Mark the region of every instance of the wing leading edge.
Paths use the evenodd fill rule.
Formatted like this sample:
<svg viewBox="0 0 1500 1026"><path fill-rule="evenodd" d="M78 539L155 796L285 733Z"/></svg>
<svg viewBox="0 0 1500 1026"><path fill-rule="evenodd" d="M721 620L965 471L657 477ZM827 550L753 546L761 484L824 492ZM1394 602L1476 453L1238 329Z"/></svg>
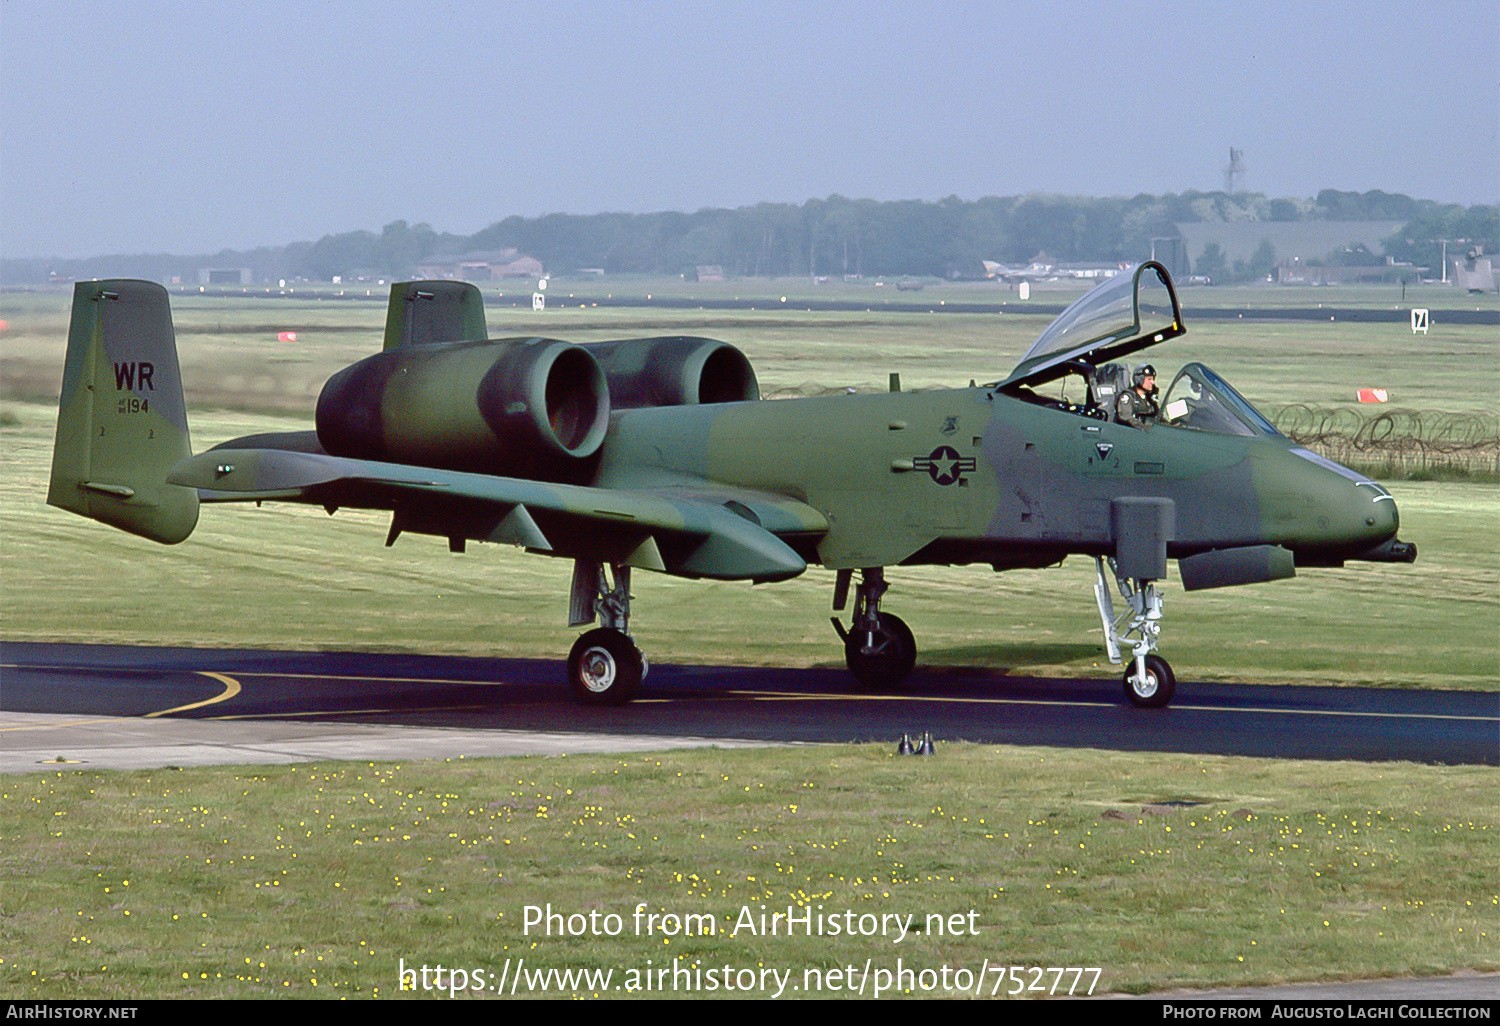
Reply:
<svg viewBox="0 0 1500 1026"><path fill-rule="evenodd" d="M404 531L448 537L451 549L462 550L465 540L504 542L559 556L621 564L692 578L765 581L783 580L802 574L808 563L786 540L815 539L827 530L827 520L814 508L783 496L725 488L689 479L648 490L605 489L361 460L287 449L214 448L177 463L166 477L169 483L198 489L201 502L284 501L322 505L331 512L341 507L392 510L389 545Z"/></svg>

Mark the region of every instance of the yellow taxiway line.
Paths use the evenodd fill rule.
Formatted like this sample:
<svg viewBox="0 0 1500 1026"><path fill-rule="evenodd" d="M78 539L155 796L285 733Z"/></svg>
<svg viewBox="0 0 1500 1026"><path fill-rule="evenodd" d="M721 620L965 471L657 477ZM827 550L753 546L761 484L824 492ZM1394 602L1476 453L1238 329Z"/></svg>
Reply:
<svg viewBox="0 0 1500 1026"><path fill-rule="evenodd" d="M220 703L229 699L240 693L241 685L237 680L224 674L211 671L193 671L201 675L220 682L225 685L225 690L218 695L201 701L161 710L145 714L145 718L154 718Z"/></svg>

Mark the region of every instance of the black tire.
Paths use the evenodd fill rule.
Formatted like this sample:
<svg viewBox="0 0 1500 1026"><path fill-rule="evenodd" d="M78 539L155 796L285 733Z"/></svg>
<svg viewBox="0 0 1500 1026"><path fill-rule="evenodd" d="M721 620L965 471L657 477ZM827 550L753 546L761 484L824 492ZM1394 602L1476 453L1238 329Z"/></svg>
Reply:
<svg viewBox="0 0 1500 1026"><path fill-rule="evenodd" d="M568 659L569 686L578 702L589 705L619 705L630 701L638 692L644 672L644 660L640 651L627 635L610 628L598 628L581 635L573 646Z"/></svg>
<svg viewBox="0 0 1500 1026"><path fill-rule="evenodd" d="M1142 682L1133 682L1134 660L1129 661L1123 679L1124 692L1133 705L1143 708L1160 708L1168 705L1175 693L1175 676L1166 660L1155 654L1145 656L1146 680Z"/></svg>
<svg viewBox="0 0 1500 1026"><path fill-rule="evenodd" d="M880 613L876 640L876 651L869 654L861 652L865 633L857 629L850 630L845 640L846 663L850 672L861 686L868 689L896 689L903 685L915 667L916 647L913 633L905 622L892 614Z"/></svg>

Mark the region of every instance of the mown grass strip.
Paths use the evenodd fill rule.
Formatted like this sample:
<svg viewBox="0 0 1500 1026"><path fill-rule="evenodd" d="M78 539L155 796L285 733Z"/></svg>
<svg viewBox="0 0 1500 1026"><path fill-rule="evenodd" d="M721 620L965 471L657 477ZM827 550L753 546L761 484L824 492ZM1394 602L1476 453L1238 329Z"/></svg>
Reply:
<svg viewBox="0 0 1500 1026"><path fill-rule="evenodd" d="M1101 992L1495 970L1500 899L1493 871L1497 824L1493 769L1392 764L1345 764L945 745L931 758L894 756L894 744L603 756L117 772L48 771L0 780L0 987L11 998L388 996L399 992L400 967L442 966L494 974L523 956L534 969L611 969L620 995L632 969L771 966L798 984L839 966L905 966L929 982L984 965L1099 968ZM712 923L713 935L687 935L687 923ZM900 934L886 916L910 917Z"/></svg>

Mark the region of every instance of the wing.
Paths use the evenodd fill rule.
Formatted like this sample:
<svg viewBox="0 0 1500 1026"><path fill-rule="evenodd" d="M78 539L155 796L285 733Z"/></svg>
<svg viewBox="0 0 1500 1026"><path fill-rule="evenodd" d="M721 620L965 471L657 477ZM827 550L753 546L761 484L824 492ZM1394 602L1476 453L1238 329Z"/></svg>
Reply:
<svg viewBox="0 0 1500 1026"><path fill-rule="evenodd" d="M392 510L393 518L387 545L403 532L443 535L457 551L468 539L509 543L558 556L623 564L685 577L774 582L799 575L808 565L794 544L806 550L828 529L827 519L814 508L783 496L727 488L691 479L678 479L649 489L631 490L588 487L336 457L321 453L274 448L218 448L185 459L170 469L168 483L198 489L200 502L285 501L322 505L331 512L341 507Z"/></svg>

